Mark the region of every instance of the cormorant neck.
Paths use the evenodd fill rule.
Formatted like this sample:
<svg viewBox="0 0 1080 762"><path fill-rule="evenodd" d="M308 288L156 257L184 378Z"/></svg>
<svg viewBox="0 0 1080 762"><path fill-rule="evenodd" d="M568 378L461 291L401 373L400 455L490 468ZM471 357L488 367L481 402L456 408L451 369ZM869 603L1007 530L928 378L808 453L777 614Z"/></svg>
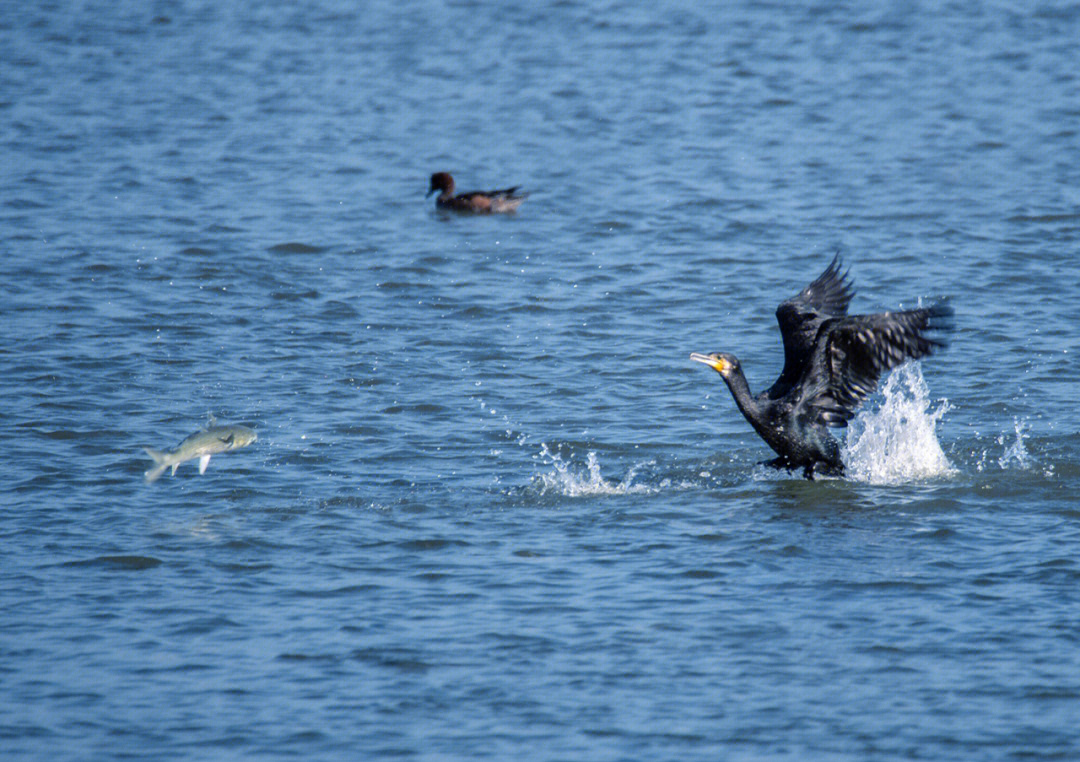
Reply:
<svg viewBox="0 0 1080 762"><path fill-rule="evenodd" d="M741 412L752 424L756 423L758 411L757 403L750 391L749 386L741 367L736 366L731 372L724 374L723 378L732 394L735 401Z"/></svg>

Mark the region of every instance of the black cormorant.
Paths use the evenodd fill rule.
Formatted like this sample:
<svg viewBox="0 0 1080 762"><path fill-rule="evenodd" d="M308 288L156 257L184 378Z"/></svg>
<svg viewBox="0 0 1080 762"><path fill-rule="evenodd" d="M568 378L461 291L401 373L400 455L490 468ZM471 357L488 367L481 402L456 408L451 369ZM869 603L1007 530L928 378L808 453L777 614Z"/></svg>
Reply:
<svg viewBox="0 0 1080 762"><path fill-rule="evenodd" d="M728 353L690 354L691 359L708 365L722 375L745 418L779 457L766 464L790 470L802 468L807 480L816 472L833 475L843 474L839 445L827 428L845 426L869 395L874 392L880 374L909 360L922 358L945 344L927 333L947 329L953 310L944 301L919 309L864 315L846 315L854 292L846 272L841 272L838 254L826 270L800 293L780 304L776 313L784 345L784 367L777 381L765 392L752 396L738 359Z"/></svg>

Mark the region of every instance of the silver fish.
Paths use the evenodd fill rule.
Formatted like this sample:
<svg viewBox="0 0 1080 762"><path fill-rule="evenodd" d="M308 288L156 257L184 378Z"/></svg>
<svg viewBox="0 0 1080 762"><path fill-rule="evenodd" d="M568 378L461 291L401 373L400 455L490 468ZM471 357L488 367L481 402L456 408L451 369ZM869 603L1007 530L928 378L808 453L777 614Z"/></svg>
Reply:
<svg viewBox="0 0 1080 762"><path fill-rule="evenodd" d="M256 441L258 437L253 429L241 425L217 426L212 423L206 428L187 437L173 450L162 452L149 447L144 448L147 453L155 462L155 466L145 472L146 482L153 482L161 476L165 469L171 466L171 474L175 475L178 465L192 459L199 458L199 473L204 474L212 455L244 447Z"/></svg>

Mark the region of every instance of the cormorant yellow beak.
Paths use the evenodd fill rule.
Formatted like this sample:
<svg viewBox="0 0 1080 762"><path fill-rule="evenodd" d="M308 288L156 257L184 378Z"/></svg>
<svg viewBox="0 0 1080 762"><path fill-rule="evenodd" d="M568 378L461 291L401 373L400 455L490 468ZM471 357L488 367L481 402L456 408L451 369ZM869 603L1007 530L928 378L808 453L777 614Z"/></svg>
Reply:
<svg viewBox="0 0 1080 762"><path fill-rule="evenodd" d="M711 355L707 355L695 352L690 354L690 359L707 365L720 373L724 373L728 366L724 359Z"/></svg>

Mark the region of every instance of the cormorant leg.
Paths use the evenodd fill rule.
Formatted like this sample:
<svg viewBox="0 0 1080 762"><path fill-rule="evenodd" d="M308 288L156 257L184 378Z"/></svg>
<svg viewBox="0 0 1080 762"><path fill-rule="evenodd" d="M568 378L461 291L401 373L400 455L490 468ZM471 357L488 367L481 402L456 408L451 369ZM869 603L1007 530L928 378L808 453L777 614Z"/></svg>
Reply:
<svg viewBox="0 0 1080 762"><path fill-rule="evenodd" d="M771 460L759 462L761 463L759 464L777 469L786 469L790 470L785 459L781 456Z"/></svg>
<svg viewBox="0 0 1080 762"><path fill-rule="evenodd" d="M805 466L803 474L805 479L812 481L815 479L813 474L814 470L814 463L811 463Z"/></svg>

